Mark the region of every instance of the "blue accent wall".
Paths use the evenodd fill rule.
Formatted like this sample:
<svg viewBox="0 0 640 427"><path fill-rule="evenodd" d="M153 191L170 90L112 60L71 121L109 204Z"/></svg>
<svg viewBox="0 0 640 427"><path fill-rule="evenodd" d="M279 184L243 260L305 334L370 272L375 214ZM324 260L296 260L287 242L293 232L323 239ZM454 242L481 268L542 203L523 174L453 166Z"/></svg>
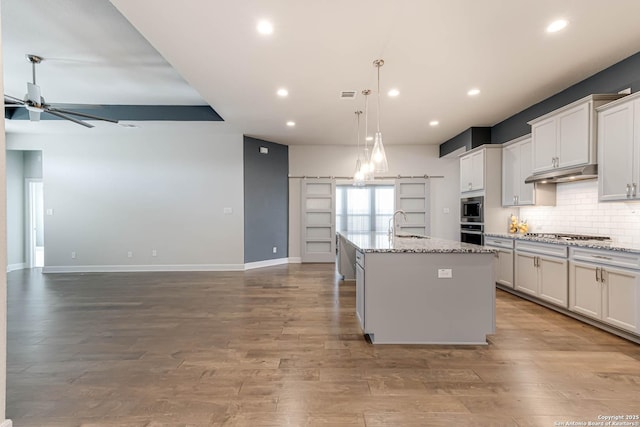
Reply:
<svg viewBox="0 0 640 427"><path fill-rule="evenodd" d="M491 144L501 144L531 132L530 127L527 122L591 94L608 93L615 93L630 87L633 93L640 90L640 52L631 56L558 93L511 116L501 122L494 125L491 129ZM440 156L445 155L465 145L458 135L440 145Z"/></svg>
<svg viewBox="0 0 640 427"><path fill-rule="evenodd" d="M288 257L289 189L288 174L288 146L244 136L244 145L244 262L247 263ZM261 147L268 149L268 153L264 154L259 151ZM273 246L277 247L277 252L273 253Z"/></svg>

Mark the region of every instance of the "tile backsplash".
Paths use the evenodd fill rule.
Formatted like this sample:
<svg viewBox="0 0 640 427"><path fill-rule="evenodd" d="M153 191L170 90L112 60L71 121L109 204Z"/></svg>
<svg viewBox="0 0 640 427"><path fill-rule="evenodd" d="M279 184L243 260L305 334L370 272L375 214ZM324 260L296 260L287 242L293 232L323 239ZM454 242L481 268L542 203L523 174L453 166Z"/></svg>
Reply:
<svg viewBox="0 0 640 427"><path fill-rule="evenodd" d="M614 245L640 247L640 201L632 202L598 202L598 180L586 180L577 182L556 184L556 206L540 207L521 207L519 213L520 220L528 220L529 232L559 232L579 234L585 234L611 237Z"/></svg>

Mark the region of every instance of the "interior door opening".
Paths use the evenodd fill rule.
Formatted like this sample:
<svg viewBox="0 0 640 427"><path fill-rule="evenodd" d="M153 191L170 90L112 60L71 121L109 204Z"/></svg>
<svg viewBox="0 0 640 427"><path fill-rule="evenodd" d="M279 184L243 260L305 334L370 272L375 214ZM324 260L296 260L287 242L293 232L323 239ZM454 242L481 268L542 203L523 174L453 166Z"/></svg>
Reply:
<svg viewBox="0 0 640 427"><path fill-rule="evenodd" d="M39 268L44 267L44 208L43 185L42 180L36 179L27 179L26 185L27 193L26 202L27 200L27 230L26 237L29 268Z"/></svg>

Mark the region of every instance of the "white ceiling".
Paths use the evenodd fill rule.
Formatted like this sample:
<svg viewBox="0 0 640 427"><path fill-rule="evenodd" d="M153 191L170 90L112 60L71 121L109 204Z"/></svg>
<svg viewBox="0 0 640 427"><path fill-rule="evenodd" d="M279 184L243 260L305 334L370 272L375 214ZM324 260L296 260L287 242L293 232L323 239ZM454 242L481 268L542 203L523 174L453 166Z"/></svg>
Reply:
<svg viewBox="0 0 640 427"><path fill-rule="evenodd" d="M297 0L187 0L110 0L144 37L137 33L106 0L2 0L4 66L6 93L21 97L30 72L24 53L36 53L48 58L39 68L39 83L48 102L122 104L202 104L201 95L226 121L230 127L248 135L286 144L355 144L353 111L364 108L361 95L354 102L337 98L341 90L375 89L374 59L383 58L387 64L381 69L381 93L394 86L401 91L397 98L382 97L381 128L387 144L439 144L471 126L491 126L640 50L640 1L634 0L348 0L301 1ZM546 34L545 26L560 16L571 22L563 33ZM275 32L267 38L255 31L258 19L271 19ZM288 87L290 96L282 100L274 94L279 87ZM473 86L482 89L479 97L469 98L465 93ZM375 97L370 98L370 123L375 119ZM433 118L441 122L437 129L428 125ZM293 129L284 125L289 119L298 123ZM164 61L163 56L179 74Z"/></svg>

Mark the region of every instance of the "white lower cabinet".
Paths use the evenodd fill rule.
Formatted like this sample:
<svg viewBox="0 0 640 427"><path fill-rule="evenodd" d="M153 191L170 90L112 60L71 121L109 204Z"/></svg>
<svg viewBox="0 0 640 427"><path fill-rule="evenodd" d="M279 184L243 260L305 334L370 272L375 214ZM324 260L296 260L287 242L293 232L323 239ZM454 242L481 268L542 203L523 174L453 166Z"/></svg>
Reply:
<svg viewBox="0 0 640 427"><path fill-rule="evenodd" d="M495 269L496 283L497 283L510 288L514 288L514 250L513 252L514 243L513 239L502 238L487 236L485 239L485 245L496 249L497 253L495 263Z"/></svg>
<svg viewBox="0 0 640 427"><path fill-rule="evenodd" d="M364 253L356 250L356 262L355 266L356 286L356 314L362 330L366 332L365 327L365 281L364 258Z"/></svg>
<svg viewBox="0 0 640 427"><path fill-rule="evenodd" d="M640 333L640 271L617 267L600 263L592 263L572 260L570 264L569 277L569 310L601 321L616 327L635 333Z"/></svg>
<svg viewBox="0 0 640 427"><path fill-rule="evenodd" d="M559 245L525 242L517 241L515 247L515 289L545 301L564 308L568 308L567 247Z"/></svg>

